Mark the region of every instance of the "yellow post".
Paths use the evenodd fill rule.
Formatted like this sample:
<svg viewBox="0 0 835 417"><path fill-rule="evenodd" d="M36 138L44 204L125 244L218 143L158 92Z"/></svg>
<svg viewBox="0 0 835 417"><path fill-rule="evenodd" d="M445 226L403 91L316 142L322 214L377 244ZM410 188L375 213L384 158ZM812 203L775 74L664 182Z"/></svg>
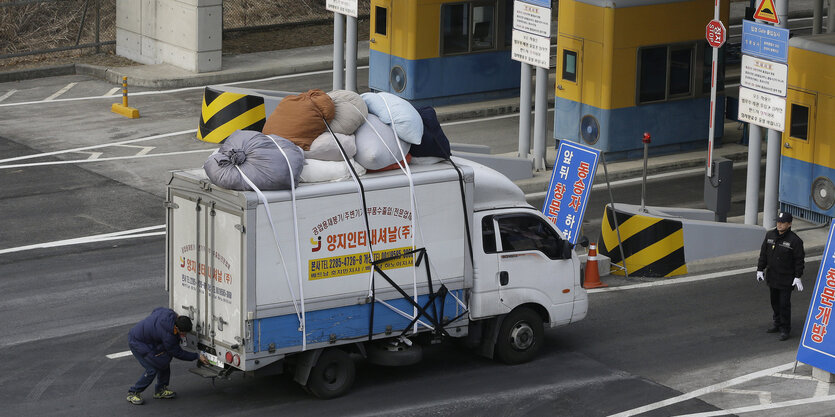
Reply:
<svg viewBox="0 0 835 417"><path fill-rule="evenodd" d="M127 76L123 76L122 85L122 104L114 103L112 104L111 111L115 113L119 114L132 119L139 118L139 113L138 109L129 107L128 106Z"/></svg>

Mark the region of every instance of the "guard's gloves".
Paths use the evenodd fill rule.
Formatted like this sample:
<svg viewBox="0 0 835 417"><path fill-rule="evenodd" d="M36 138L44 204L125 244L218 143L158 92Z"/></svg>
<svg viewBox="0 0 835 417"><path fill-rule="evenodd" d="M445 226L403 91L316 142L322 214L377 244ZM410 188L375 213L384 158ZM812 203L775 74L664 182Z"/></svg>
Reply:
<svg viewBox="0 0 835 417"><path fill-rule="evenodd" d="M803 286L801 281L800 278L794 278L792 285L796 287L798 291L803 291Z"/></svg>
<svg viewBox="0 0 835 417"><path fill-rule="evenodd" d="M760 282L764 281L764 275L763 271L757 271L757 281Z"/></svg>

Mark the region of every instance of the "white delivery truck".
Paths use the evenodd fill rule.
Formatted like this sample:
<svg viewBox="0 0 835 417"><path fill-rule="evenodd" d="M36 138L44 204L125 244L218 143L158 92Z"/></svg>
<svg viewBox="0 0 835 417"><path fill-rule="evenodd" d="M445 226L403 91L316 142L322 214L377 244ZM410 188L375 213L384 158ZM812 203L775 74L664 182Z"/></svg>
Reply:
<svg viewBox="0 0 835 417"><path fill-rule="evenodd" d="M410 365L421 358L421 345L446 337L461 338L484 355L512 364L531 360L544 342L543 328L566 325L585 318L589 299L581 285L579 261L572 246L542 214L527 203L521 190L501 173L467 160L456 159L431 165L412 165L410 176L400 171L379 172L344 181L301 185L293 191L239 192L213 186L202 170L172 172L167 190L167 287L171 309L194 320L194 329L187 339L191 347L207 354L213 364L192 371L206 377L226 376L234 370L257 374L290 372L299 383L321 399L345 394L354 381L354 353L380 365Z"/></svg>

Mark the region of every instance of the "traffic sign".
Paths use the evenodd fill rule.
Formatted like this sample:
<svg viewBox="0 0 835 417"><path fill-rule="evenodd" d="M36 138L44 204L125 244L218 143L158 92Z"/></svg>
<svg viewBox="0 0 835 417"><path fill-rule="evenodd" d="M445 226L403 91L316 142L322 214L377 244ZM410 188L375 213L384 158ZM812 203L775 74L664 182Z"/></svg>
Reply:
<svg viewBox="0 0 835 417"><path fill-rule="evenodd" d="M742 55L740 85L763 92L783 97L786 97L787 91L787 64L779 63L761 59L747 55Z"/></svg>
<svg viewBox="0 0 835 417"><path fill-rule="evenodd" d="M747 20L743 20L743 27L741 49L742 54L752 55L771 60L786 63L788 55L788 50L789 30L761 23L754 22Z"/></svg>
<svg viewBox="0 0 835 417"><path fill-rule="evenodd" d="M561 140L547 194L543 206L542 212L563 234L565 238L573 244L577 242L582 223L597 167L600 151L596 149L588 147L566 140Z"/></svg>
<svg viewBox="0 0 835 417"><path fill-rule="evenodd" d="M759 6L754 14L754 19L761 20L775 24L779 24L779 19L777 15L775 5L773 0L762 0Z"/></svg>
<svg viewBox="0 0 835 417"><path fill-rule="evenodd" d="M512 44L511 51L511 59L546 69L550 67L551 0L515 0L514 5L513 27L511 39Z"/></svg>
<svg viewBox="0 0 835 417"><path fill-rule="evenodd" d="M742 122L747 122L770 129L782 132L784 131L785 121L786 99L775 95L764 93L744 87L739 87L739 96L738 120Z"/></svg>
<svg viewBox="0 0 835 417"><path fill-rule="evenodd" d="M352 17L358 17L358 0L326 0L326 10Z"/></svg>
<svg viewBox="0 0 835 417"><path fill-rule="evenodd" d="M725 43L726 39L727 32L723 24L720 20L711 20L706 27L706 38L710 46L715 48L719 48Z"/></svg>

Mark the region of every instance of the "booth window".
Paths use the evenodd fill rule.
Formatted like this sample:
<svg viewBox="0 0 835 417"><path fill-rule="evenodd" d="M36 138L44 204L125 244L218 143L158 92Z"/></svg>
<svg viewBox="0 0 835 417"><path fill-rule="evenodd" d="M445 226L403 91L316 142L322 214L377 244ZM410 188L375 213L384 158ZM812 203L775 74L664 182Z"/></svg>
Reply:
<svg viewBox="0 0 835 417"><path fill-rule="evenodd" d="M375 33L383 36L387 36L387 9L379 6L375 6Z"/></svg>
<svg viewBox="0 0 835 417"><path fill-rule="evenodd" d="M563 62L562 79L573 82L576 82L577 68L576 69L577 59L577 54L575 51L565 50L563 52Z"/></svg>
<svg viewBox="0 0 835 417"><path fill-rule="evenodd" d="M647 102L660 101L665 99L666 84L666 67L667 46L661 47L644 48L640 50L639 55L640 74L639 89L639 102L643 103Z"/></svg>
<svg viewBox="0 0 835 417"><path fill-rule="evenodd" d="M497 217L502 248L502 252L531 251L539 251L551 259L560 259L560 238L549 224L541 218L530 215L507 215Z"/></svg>
<svg viewBox="0 0 835 417"><path fill-rule="evenodd" d="M692 66L693 60L693 48L677 48L670 51L670 95L674 96L691 95Z"/></svg>
<svg viewBox="0 0 835 417"><path fill-rule="evenodd" d="M796 139L808 140L809 111L809 107L792 103L791 108L790 133L789 136Z"/></svg>
<svg viewBox="0 0 835 417"><path fill-rule="evenodd" d="M441 10L441 37L442 41L441 50L442 55L454 54L493 49L496 47L496 16L495 4L484 4L458 3L456 4L443 4Z"/></svg>

